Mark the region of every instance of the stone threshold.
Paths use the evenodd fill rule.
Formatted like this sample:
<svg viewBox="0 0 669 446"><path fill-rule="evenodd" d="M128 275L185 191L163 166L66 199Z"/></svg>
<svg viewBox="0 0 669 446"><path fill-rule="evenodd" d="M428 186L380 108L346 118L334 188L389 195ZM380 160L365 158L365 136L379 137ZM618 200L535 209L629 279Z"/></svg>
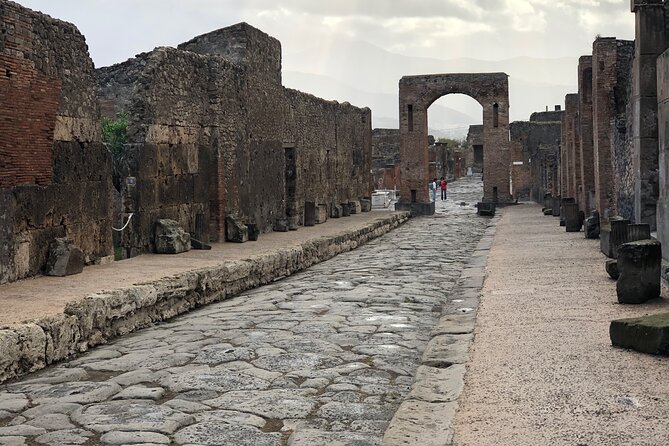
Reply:
<svg viewBox="0 0 669 446"><path fill-rule="evenodd" d="M72 357L111 340L206 305L231 298L244 291L268 284L338 255L352 250L398 227L410 218L409 213L396 212L333 235L306 240L297 245L238 260L224 261L215 266L195 269L123 289L100 292L67 304L62 314L46 317L0 329L0 383L44 368L49 365Z"/></svg>
<svg viewBox="0 0 669 446"><path fill-rule="evenodd" d="M453 423L458 405L457 401L464 388L464 381L469 352L474 339L476 316L486 275L487 258L493 242L498 222L504 212L499 212L493 218L462 272L457 284L449 294L449 301L443 306L441 319L431 333L432 337L425 350L411 390L398 409L385 432L382 443L383 446L403 446L410 445L433 446L450 446L454 435Z"/></svg>

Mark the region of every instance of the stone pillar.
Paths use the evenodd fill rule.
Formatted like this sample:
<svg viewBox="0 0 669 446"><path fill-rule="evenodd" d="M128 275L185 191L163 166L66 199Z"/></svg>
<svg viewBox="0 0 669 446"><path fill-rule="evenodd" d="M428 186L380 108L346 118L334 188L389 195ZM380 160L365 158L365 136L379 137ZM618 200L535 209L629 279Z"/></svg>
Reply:
<svg viewBox="0 0 669 446"><path fill-rule="evenodd" d="M579 205L579 209L587 215L595 209L594 202L595 193L594 174L593 139L593 132L592 97L593 88L592 79L592 56L582 56L579 60L578 74L579 96L579 126L580 130L579 134L580 138L579 143L580 167L581 188L577 197Z"/></svg>
<svg viewBox="0 0 669 446"><path fill-rule="evenodd" d="M561 212L564 216L566 229L566 232L579 232L582 225L582 221L580 217L580 214L577 203L563 203Z"/></svg>
<svg viewBox="0 0 669 446"><path fill-rule="evenodd" d="M614 183L612 164L611 124L615 117L615 111L614 90L616 86L617 72L617 47L616 38L597 38L593 44L593 56L592 60L593 72L593 148L595 191L595 205L600 214L602 231L606 230L606 226L611 216L615 215Z"/></svg>
<svg viewBox="0 0 669 446"><path fill-rule="evenodd" d="M563 126L566 120L566 135L567 140L565 145L567 153L567 174L566 178L567 184L567 196L577 199L578 193L578 185L581 183L580 178L580 161L579 148L580 144L579 127L579 94L568 94L565 98L565 109Z"/></svg>
<svg viewBox="0 0 669 446"><path fill-rule="evenodd" d="M656 61L666 48L665 33L665 8L662 0L632 0L631 9L636 18L635 31L635 57L633 65L632 89L633 121L632 125L633 149L632 156L635 174L634 212L636 223L649 223L654 231L656 227L656 209L659 189L658 178L658 149L657 90Z"/></svg>
<svg viewBox="0 0 669 446"><path fill-rule="evenodd" d="M657 238L661 242L663 247L662 254L664 260L669 261L669 212L669 49L659 57L657 62L658 104L659 138L659 198L657 204Z"/></svg>

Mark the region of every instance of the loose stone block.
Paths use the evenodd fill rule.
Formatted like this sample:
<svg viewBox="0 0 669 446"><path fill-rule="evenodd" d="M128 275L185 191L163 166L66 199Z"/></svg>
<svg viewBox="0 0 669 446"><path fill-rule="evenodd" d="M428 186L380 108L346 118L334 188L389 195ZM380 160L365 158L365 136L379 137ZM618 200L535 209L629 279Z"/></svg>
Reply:
<svg viewBox="0 0 669 446"><path fill-rule="evenodd" d="M343 215L343 209L341 205L337 204L332 204L331 206L330 217L333 218L341 218Z"/></svg>
<svg viewBox="0 0 669 446"><path fill-rule="evenodd" d="M489 216L493 217L494 216L496 211L496 207L494 203L490 202L480 202L476 204L477 210L477 214L481 216Z"/></svg>
<svg viewBox="0 0 669 446"><path fill-rule="evenodd" d="M260 231L257 224L253 223L247 223L248 233L248 239L251 241L257 241L259 237Z"/></svg>
<svg viewBox="0 0 669 446"><path fill-rule="evenodd" d="M606 271L610 277L614 280L618 280L619 276L619 272L618 268L617 261L616 259L610 259L606 261L605 266Z"/></svg>
<svg viewBox="0 0 669 446"><path fill-rule="evenodd" d="M317 216L317 206L315 202L305 201L304 216L304 226L313 226L316 224Z"/></svg>
<svg viewBox="0 0 669 446"><path fill-rule="evenodd" d="M577 203L564 203L562 207L561 213L564 217L566 232L578 232L581 230L582 222L580 213L578 207Z"/></svg>
<svg viewBox="0 0 669 446"><path fill-rule="evenodd" d="M618 247L618 268L620 275L617 284L617 296L620 303L638 304L660 296L661 254L661 243L655 240L643 240L623 244Z"/></svg>
<svg viewBox="0 0 669 446"><path fill-rule="evenodd" d="M552 206L553 216L558 217L560 216L560 209L561 201L560 197L553 197L552 200Z"/></svg>
<svg viewBox="0 0 669 446"><path fill-rule="evenodd" d="M288 221L285 219L279 219L274 222L273 229L273 231L278 232L288 232L289 228L288 227Z"/></svg>
<svg viewBox="0 0 669 446"><path fill-rule="evenodd" d="M545 215L552 215L552 208L544 208L543 213Z"/></svg>
<svg viewBox="0 0 669 446"><path fill-rule="evenodd" d="M349 203L343 203L341 204L342 208L342 216L345 217L349 217L351 214L351 208Z"/></svg>
<svg viewBox="0 0 669 446"><path fill-rule="evenodd" d="M592 211L591 216L586 219L584 225L585 238L590 239L595 239L599 238L600 234L600 219L598 211Z"/></svg>
<svg viewBox="0 0 669 446"><path fill-rule="evenodd" d="M210 250L212 249L211 245L197 239L191 237L190 241L191 243L191 248L197 250Z"/></svg>
<svg viewBox="0 0 669 446"><path fill-rule="evenodd" d="M362 212L361 207L361 202L357 200L353 200L349 202L350 212L352 214L358 214Z"/></svg>
<svg viewBox="0 0 669 446"><path fill-rule="evenodd" d="M67 238L57 238L51 242L49 249L49 255L46 268L46 274L50 276L57 276L59 277L82 273L84 265L84 256L82 251L75 245L73 241Z"/></svg>
<svg viewBox="0 0 669 446"><path fill-rule="evenodd" d="M372 203L370 199L360 199L361 211L362 212L370 212L372 209Z"/></svg>
<svg viewBox="0 0 669 446"><path fill-rule="evenodd" d="M248 231L248 227L235 217L233 216L227 216L226 219L226 240L230 242L241 243L247 242L249 240Z"/></svg>
<svg viewBox="0 0 669 446"><path fill-rule="evenodd" d="M611 219L610 222L611 232L609 242L611 245L612 258L618 258L618 247L622 244L627 242L628 240L627 236L628 234L627 228L630 223L630 220L624 219Z"/></svg>
<svg viewBox="0 0 669 446"><path fill-rule="evenodd" d="M328 217L328 212L327 205L323 204L319 204L316 209L315 223L317 224L321 224L326 222Z"/></svg>
<svg viewBox="0 0 669 446"><path fill-rule="evenodd" d="M669 314L665 313L635 318L616 320L612 321L610 327L610 336L612 344L620 347L633 349L640 352L658 355L669 355Z"/></svg>
<svg viewBox="0 0 669 446"><path fill-rule="evenodd" d="M190 234L183 230L176 221L168 219L158 219L154 228L154 240L156 253L161 254L176 254L190 250L191 245L190 240Z"/></svg>

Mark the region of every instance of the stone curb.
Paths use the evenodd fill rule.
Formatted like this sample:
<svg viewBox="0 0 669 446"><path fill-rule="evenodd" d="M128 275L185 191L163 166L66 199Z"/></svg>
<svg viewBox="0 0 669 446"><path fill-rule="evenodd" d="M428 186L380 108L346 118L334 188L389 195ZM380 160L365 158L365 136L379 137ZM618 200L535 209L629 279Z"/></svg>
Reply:
<svg viewBox="0 0 669 446"><path fill-rule="evenodd" d="M41 369L51 364L71 357L112 339L169 319L198 307L230 298L243 291L267 284L353 249L398 227L409 219L409 212L396 212L388 216L341 232L333 236L326 236L306 241L296 247L275 250L243 260L224 262L214 267L196 269L154 281L135 285L127 289L97 293L67 304L63 314L15 325L0 328L0 383Z"/></svg>
<svg viewBox="0 0 669 446"><path fill-rule="evenodd" d="M473 342L476 316L486 272L487 257L492 245L498 222L504 212L499 212L493 218L464 268L456 286L450 294L452 298L443 306L441 319L432 332L432 338L427 346L410 392L395 414L386 431L382 442L382 446L406 446L410 445L433 446L451 446L453 437L453 422L458 405L457 401L464 388L464 380L470 348Z"/></svg>

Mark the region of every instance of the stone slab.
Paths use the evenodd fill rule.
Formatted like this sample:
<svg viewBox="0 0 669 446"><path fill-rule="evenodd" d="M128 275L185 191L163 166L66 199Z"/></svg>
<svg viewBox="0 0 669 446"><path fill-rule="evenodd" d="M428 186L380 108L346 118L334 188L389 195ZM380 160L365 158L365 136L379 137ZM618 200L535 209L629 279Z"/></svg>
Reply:
<svg viewBox="0 0 669 446"><path fill-rule="evenodd" d="M433 403L411 400L401 404L384 435L382 443L383 446L407 446L411 445L430 446L443 446L450 445L453 437L453 429L452 422L457 405L453 402L443 403Z"/></svg>
<svg viewBox="0 0 669 446"><path fill-rule="evenodd" d="M635 318L615 320L611 322L610 329L610 337L613 345L625 348L629 348L640 352L658 355L669 355L669 313L665 313Z"/></svg>

